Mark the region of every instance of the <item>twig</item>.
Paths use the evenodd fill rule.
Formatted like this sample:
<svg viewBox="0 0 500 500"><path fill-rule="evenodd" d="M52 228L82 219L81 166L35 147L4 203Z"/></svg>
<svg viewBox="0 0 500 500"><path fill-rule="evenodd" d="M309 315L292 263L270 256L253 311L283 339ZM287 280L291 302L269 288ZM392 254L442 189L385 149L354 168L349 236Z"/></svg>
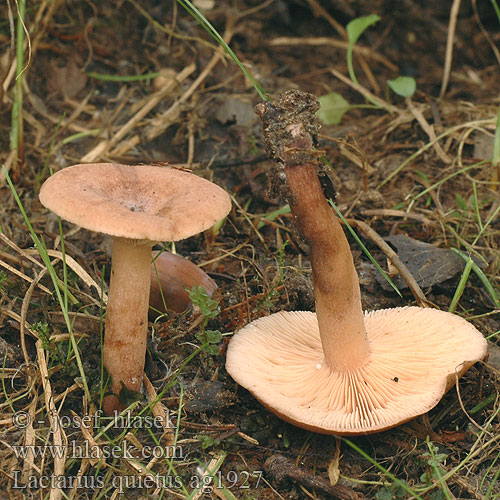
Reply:
<svg viewBox="0 0 500 500"><path fill-rule="evenodd" d="M21 310L20 327L20 342L23 355L26 365L30 365L30 361L26 346L25 336L26 326L26 318L28 309L35 286L37 286L39 280L46 274L47 268L44 268L32 282L29 287L23 299Z"/></svg>
<svg viewBox="0 0 500 500"><path fill-rule="evenodd" d="M212 58L198 77L189 88L168 110L157 117L153 120L146 136L147 140L150 141L162 134L169 127L172 122L172 116L176 116L179 111L181 104L187 101L206 78L217 64L224 56L225 53L222 47L219 47ZM228 27L225 32L223 38L228 44L232 36L232 30Z"/></svg>
<svg viewBox="0 0 500 500"><path fill-rule="evenodd" d="M362 95L369 100L375 103L383 109L387 111L397 113L401 113L400 109L385 101L377 96L361 85L353 82L348 78L340 72L334 69L335 68L330 68L331 74L340 80L344 83L360 93Z"/></svg>
<svg viewBox="0 0 500 500"><path fill-rule="evenodd" d="M483 35L487 41L491 48L497 60L497 62L500 66L500 52L486 29L481 21L477 7L477 0L472 0L472 5L474 12L474 17Z"/></svg>
<svg viewBox="0 0 500 500"><path fill-rule="evenodd" d="M195 65L191 64L185 68L163 89L151 95L149 101L124 125L120 129L111 139L102 141L87 154L82 158L82 162L90 162L94 161L98 158L107 153L128 133L135 128L140 121L169 94L170 94L175 87L189 76L195 69Z"/></svg>
<svg viewBox="0 0 500 500"><path fill-rule="evenodd" d="M6 263L1 260L0 261L0 266L3 267L14 274L23 279L31 284L35 281L36 280L34 280L15 268ZM49 289L42 285L38 283L38 280L36 283L39 288L50 295L53 293L49 290Z"/></svg>
<svg viewBox="0 0 500 500"><path fill-rule="evenodd" d="M63 442L67 439L58 420L58 412L55 405L52 392L44 350L42 346L42 340L37 340L36 345L38 364L40 370L47 412L51 421L51 432L53 436L54 449L56 450L54 458L54 468L53 472L54 476L59 477L65 476L65 465L67 449ZM59 500L62 496L63 492L59 484L56 482L51 485L50 496L50 500Z"/></svg>
<svg viewBox="0 0 500 500"><path fill-rule="evenodd" d="M346 38L346 31L344 27L330 15L326 9L322 6L318 0L307 0L315 16L323 16L327 21L337 32L341 37Z"/></svg>
<svg viewBox="0 0 500 500"><path fill-rule="evenodd" d="M386 255L391 261L407 284L413 294L416 301L421 307L428 307L432 305L426 298L420 287L411 273L396 253L384 239L365 222L352 219L348 219L349 224L356 226L359 229L375 243Z"/></svg>
<svg viewBox="0 0 500 500"><path fill-rule="evenodd" d="M301 469L293 464L289 459L281 455L273 455L267 459L264 465L265 470L279 483L287 479L295 481L309 488L314 489L339 500L363 500L362 496L353 490L347 487L339 485L331 485L325 480Z"/></svg>
<svg viewBox="0 0 500 500"><path fill-rule="evenodd" d="M462 400L460 391L459 382L459 378L457 372L455 372L455 384L458 400L461 408L463 412L471 423L480 430L484 433L490 436L494 435L493 434L474 420L469 414L466 410Z"/></svg>
<svg viewBox="0 0 500 500"><path fill-rule="evenodd" d="M40 468L34 464L34 450L33 446L35 443L35 432L33 426L36 413L36 408L38 401L38 394L35 393L28 407L27 426L24 435L24 445L27 450L27 454L24 460L22 475L22 483L26 483L31 475L32 469L35 469L40 475L41 471Z"/></svg>
<svg viewBox="0 0 500 500"><path fill-rule="evenodd" d="M452 62L454 37L456 29L457 21L461 0L454 0L451 8L450 15L448 30L446 52L442 83L439 97L442 98L444 97L449 80Z"/></svg>
<svg viewBox="0 0 500 500"><path fill-rule="evenodd" d="M86 285L90 288L95 288L100 299L106 304L108 299L106 294L102 292L101 287L77 261L68 254L63 255L61 251L55 250L47 249L47 254L50 256L65 262L65 264L73 270ZM38 254L38 251L34 249L29 249L25 251L28 254Z"/></svg>
<svg viewBox="0 0 500 500"><path fill-rule="evenodd" d="M172 445L174 442L174 436L173 425L169 415L169 411L161 402L158 398L158 396L151 382L145 373L143 376L143 381L149 403L151 404L151 410L154 416L161 421L164 431L163 437L164 437L168 445Z"/></svg>
<svg viewBox="0 0 500 500"><path fill-rule="evenodd" d="M419 214L415 214L411 212L407 212L402 210L390 209L368 209L360 211L362 215L372 216L391 217L397 217L405 219L412 219L420 222L427 225L433 225L433 223L428 217Z"/></svg>
<svg viewBox="0 0 500 500"><path fill-rule="evenodd" d="M349 45L347 41L340 40L329 37L279 37L272 39L269 43L270 46L284 45L295 46L301 46L308 45L313 46L328 45L347 50ZM354 45L354 53L358 53L378 61L392 71L398 72L398 67L393 63L383 56L369 48L358 45Z"/></svg>
<svg viewBox="0 0 500 500"><path fill-rule="evenodd" d="M449 164L451 163L451 159L445 153L436 139L436 134L433 126L428 123L423 114L413 103L411 99L407 97L407 105L409 110L422 128L429 138L433 142L433 146L438 156L444 163Z"/></svg>

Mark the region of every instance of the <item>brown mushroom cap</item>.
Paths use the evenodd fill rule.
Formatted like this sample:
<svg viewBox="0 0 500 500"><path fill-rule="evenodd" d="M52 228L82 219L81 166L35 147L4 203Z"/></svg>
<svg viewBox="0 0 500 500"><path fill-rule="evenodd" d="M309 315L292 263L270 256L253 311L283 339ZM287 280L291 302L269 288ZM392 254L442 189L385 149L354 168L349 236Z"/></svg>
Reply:
<svg viewBox="0 0 500 500"><path fill-rule="evenodd" d="M461 317L441 311L416 307L404 307L365 313L365 322L370 352L368 361L358 369L336 372L325 363L315 312L280 312L254 321L235 334L228 347L226 369L239 384L246 388L269 409L286 421L303 428L324 434L363 434L387 429L426 412L435 406L443 395L472 364L486 356L487 344L480 332Z"/></svg>
<svg viewBox="0 0 500 500"><path fill-rule="evenodd" d="M151 267L151 281L150 296L149 300L150 308L149 314L153 317L157 316L156 311L165 312L169 310L181 313L187 310L192 304L187 290L197 286L203 287L210 298L217 288L217 284L202 269L192 262L179 255L168 252L153 252L154 261Z"/></svg>
<svg viewBox="0 0 500 500"><path fill-rule="evenodd" d="M208 229L225 216L230 210L230 198L223 189L204 179L185 171L174 168L146 165L136 166L102 163L76 165L62 169L45 181L40 191L39 197L42 204L66 220L90 230L120 237L142 240L161 241L175 241L183 239Z"/></svg>

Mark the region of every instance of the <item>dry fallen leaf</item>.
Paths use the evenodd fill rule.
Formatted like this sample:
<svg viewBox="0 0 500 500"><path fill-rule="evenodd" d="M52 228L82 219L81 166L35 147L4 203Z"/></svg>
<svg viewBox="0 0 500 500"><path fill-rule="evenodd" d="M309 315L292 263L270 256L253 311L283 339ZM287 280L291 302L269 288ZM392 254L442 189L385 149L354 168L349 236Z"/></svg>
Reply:
<svg viewBox="0 0 500 500"><path fill-rule="evenodd" d="M60 93L63 97L73 98L77 96L79 92L85 88L88 78L86 74L81 68L81 62L79 57L75 55L69 58L65 66L60 67L55 60L50 61L47 77L47 90L51 93Z"/></svg>

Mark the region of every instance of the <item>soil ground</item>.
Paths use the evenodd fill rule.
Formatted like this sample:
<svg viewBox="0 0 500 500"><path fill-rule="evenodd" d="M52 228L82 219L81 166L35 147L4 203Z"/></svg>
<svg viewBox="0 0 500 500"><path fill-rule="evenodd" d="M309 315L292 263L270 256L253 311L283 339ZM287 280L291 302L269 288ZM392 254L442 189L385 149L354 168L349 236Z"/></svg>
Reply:
<svg viewBox="0 0 500 500"><path fill-rule="evenodd" d="M250 81L179 2L133 1L104 2L47 0L27 5L24 25L30 39L16 56L17 1L1 3L0 68L3 84L0 113L1 199L0 350L3 366L0 411L0 498L80 498L218 498L246 500L349 498L500 498L498 377L500 365L496 342L500 327L500 224L499 167L492 164L499 98L500 30L494 2L366 1L333 2L312 0L222 1L199 0L195 3L270 97L292 88L322 96L334 91L355 107L346 112L338 124L322 126L318 143L332 167L330 193L377 262L394 276L402 297L386 284L353 238L349 236L366 310L427 303L447 311L455 299L455 312L470 320L490 340L490 359L473 367L430 413L380 434L343 439L315 434L287 424L266 410L224 371L225 352L231 333L258 317L282 310L315 310L308 250L298 238L284 201L268 190L274 163L268 159L254 106L261 101ZM233 197L233 210L220 228L176 243L174 251L202 267L217 283L218 314L207 322L206 329L223 333L202 350L206 334L199 312L171 313L152 322L146 365L151 400L159 393L163 407L137 394L131 414L145 416L167 407L176 435L142 425L83 426L79 418L97 413L102 385L101 358L102 309L98 291L108 285L111 247L107 238L62 222L68 273L63 277L59 221L40 204L37 194L48 173L82 161L179 164L225 188ZM84 378L75 360L61 306L6 177L7 171L36 235L51 249L57 276L67 282L70 324L81 355ZM345 25L354 18L377 13L381 19L361 36L353 53L358 85L348 78ZM70 449L64 457L19 456L20 445L63 447L64 443L90 448L96 455ZM406 100L388 89L387 81L409 75L418 82L415 94ZM173 457L124 456L123 447L170 446ZM412 238L391 242L407 266L398 274L380 241L395 234ZM449 248L474 256L475 268L462 286L464 264ZM66 426L55 430L51 414L56 411ZM117 456L103 456L114 446L122 446ZM427 277L419 276L423 266L434 266ZM405 285L413 275L420 289ZM380 106L367 108L367 95ZM17 64L25 70L15 83ZM217 471L213 480L207 477L207 469Z"/></svg>

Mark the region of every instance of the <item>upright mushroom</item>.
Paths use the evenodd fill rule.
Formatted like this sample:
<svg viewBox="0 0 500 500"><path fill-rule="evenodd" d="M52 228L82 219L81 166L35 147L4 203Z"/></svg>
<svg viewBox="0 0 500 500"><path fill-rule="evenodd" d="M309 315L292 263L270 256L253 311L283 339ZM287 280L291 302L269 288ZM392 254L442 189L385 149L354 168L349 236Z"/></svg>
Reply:
<svg viewBox="0 0 500 500"><path fill-rule="evenodd" d="M148 327L148 308L150 291L152 247L155 242L181 240L209 228L228 213L231 205L229 196L222 188L189 172L170 167L140 165L135 166L102 163L98 164L82 164L64 168L46 180L41 189L39 197L42 204L66 220L90 230L111 235L113 239L113 249L111 275L107 308L103 354L105 368L111 378L110 394L104 399L104 411L109 414L122 407L119 397L123 387L131 391L139 391L142 383Z"/></svg>
<svg viewBox="0 0 500 500"><path fill-rule="evenodd" d="M344 434L361 434L385 430L430 410L463 373L487 354L487 344L481 333L461 317L442 311L413 307L402 307L363 314L359 283L349 246L339 221L325 199L317 173L318 152L314 148L318 127L315 114L319 106L315 96L297 91L284 93L275 103L260 104L257 109L263 121L266 144L271 154L280 164L286 180L284 191L288 197L295 223L301 235L309 244L316 304L316 314L309 312L280 312L254 321L235 334L228 347L226 369L238 383L249 390L267 407L282 418L298 426L321 433Z"/></svg>

